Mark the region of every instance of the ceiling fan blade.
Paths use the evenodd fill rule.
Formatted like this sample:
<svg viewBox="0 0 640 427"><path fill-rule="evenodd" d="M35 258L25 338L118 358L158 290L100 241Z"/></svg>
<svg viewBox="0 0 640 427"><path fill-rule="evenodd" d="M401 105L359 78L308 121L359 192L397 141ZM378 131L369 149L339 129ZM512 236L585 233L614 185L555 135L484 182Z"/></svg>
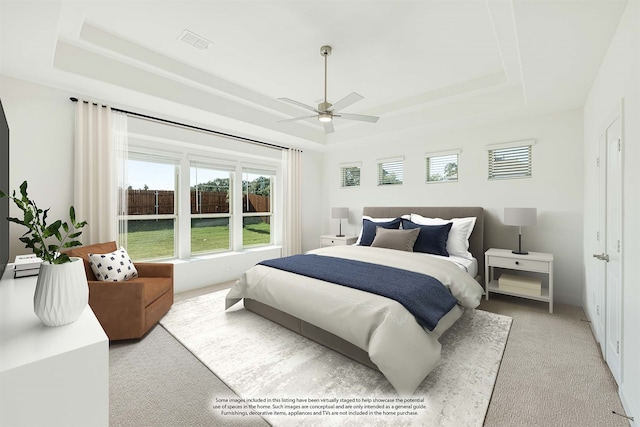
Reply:
<svg viewBox="0 0 640 427"><path fill-rule="evenodd" d="M354 120L374 123L378 121L379 117L374 116L355 114L345 113L341 113L338 115L334 115L334 117L338 117L350 120Z"/></svg>
<svg viewBox="0 0 640 427"><path fill-rule="evenodd" d="M316 118L317 116L318 115L314 115L310 116L304 116L292 118L288 119L278 120L278 122L290 122L295 121L312 118Z"/></svg>
<svg viewBox="0 0 640 427"><path fill-rule="evenodd" d="M352 92L352 93L341 99L334 104L333 104L331 108L335 111L337 112L349 106L362 99L364 97L354 92Z"/></svg>
<svg viewBox="0 0 640 427"><path fill-rule="evenodd" d="M278 98L279 100L293 104L300 107L314 112L319 113L319 111L315 108L289 98Z"/></svg>
<svg viewBox="0 0 640 427"><path fill-rule="evenodd" d="M324 127L325 133L332 133L334 132L334 128L332 122L330 121L328 122L322 122L322 123Z"/></svg>

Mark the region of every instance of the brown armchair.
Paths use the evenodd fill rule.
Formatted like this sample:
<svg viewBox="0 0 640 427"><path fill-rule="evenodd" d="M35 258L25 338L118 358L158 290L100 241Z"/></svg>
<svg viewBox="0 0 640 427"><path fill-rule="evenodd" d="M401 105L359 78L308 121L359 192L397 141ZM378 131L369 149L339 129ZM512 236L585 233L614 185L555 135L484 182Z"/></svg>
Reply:
<svg viewBox="0 0 640 427"><path fill-rule="evenodd" d="M172 305L174 300L173 281L173 264L167 263L150 263L138 262L134 264L140 277L117 283L97 280L89 264L88 259L89 254L102 254L117 251L116 241L73 248L64 252L71 257L79 257L83 259L89 287L89 304L106 333L110 341L140 338L165 315Z"/></svg>

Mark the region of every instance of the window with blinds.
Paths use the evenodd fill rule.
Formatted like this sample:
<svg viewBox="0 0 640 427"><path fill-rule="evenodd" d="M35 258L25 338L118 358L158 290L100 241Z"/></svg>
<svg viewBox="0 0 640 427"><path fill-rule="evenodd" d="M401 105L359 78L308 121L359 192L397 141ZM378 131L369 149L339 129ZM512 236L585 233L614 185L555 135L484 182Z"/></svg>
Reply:
<svg viewBox="0 0 640 427"><path fill-rule="evenodd" d="M345 165L341 166L341 188L357 187L360 186L360 165L358 164L356 165Z"/></svg>
<svg viewBox="0 0 640 427"><path fill-rule="evenodd" d="M527 178L532 177L532 142L525 145L517 145L509 144L505 146L490 146L488 150L488 178L491 180L504 179Z"/></svg>
<svg viewBox="0 0 640 427"><path fill-rule="evenodd" d="M437 182L454 182L458 180L458 156L459 152L450 152L446 153L431 153L426 155L426 183Z"/></svg>
<svg viewBox="0 0 640 427"><path fill-rule="evenodd" d="M387 185L395 185L403 183L403 158L398 158L384 159L378 160L378 186Z"/></svg>

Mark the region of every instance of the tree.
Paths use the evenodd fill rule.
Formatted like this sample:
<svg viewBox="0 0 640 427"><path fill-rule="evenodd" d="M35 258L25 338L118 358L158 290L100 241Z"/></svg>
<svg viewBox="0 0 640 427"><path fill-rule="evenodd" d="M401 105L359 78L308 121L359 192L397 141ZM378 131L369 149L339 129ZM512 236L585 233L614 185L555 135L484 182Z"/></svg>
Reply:
<svg viewBox="0 0 640 427"><path fill-rule="evenodd" d="M204 183L200 183L195 186L191 186L191 191L196 191L194 190L212 192L223 193L229 193L229 178L217 178L212 181L209 181Z"/></svg>
<svg viewBox="0 0 640 427"><path fill-rule="evenodd" d="M264 176L260 176L252 181L243 181L243 194L253 194L263 196L270 196L271 184L271 178Z"/></svg>
<svg viewBox="0 0 640 427"><path fill-rule="evenodd" d="M381 184L401 184L402 182L401 180L397 178L395 173L386 171L383 167L382 170Z"/></svg>
<svg viewBox="0 0 640 427"><path fill-rule="evenodd" d="M360 168L356 167L344 168L344 180L343 187L360 186Z"/></svg>
<svg viewBox="0 0 640 427"><path fill-rule="evenodd" d="M444 169L444 176L448 178L457 178L458 171L458 167L457 163L451 162L446 165Z"/></svg>

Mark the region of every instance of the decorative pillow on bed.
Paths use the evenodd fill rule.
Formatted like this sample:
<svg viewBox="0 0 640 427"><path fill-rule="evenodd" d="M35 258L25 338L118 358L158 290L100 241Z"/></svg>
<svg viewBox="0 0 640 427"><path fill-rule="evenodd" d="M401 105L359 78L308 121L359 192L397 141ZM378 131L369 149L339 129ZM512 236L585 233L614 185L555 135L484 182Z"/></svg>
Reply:
<svg viewBox="0 0 640 427"><path fill-rule="evenodd" d="M403 218L402 223L403 229L420 229L419 234L413 248L413 252L419 252L433 254L448 257L447 244L449 234L453 223L449 223L441 225L422 225L416 224Z"/></svg>
<svg viewBox="0 0 640 427"><path fill-rule="evenodd" d="M379 247L404 251L413 252L414 250L414 245L420 233L419 229L404 230L388 229L378 226L376 229L376 235L370 247Z"/></svg>
<svg viewBox="0 0 640 427"><path fill-rule="evenodd" d="M386 221L384 221L381 219L369 219L363 216L363 221L361 235L358 244L364 246L370 246L372 243L376 235L376 227L379 226L386 229L399 229L401 222L401 218L397 218Z"/></svg>
<svg viewBox="0 0 640 427"><path fill-rule="evenodd" d="M472 232L476 221L476 217L457 218L449 219L433 218L429 218L416 214L411 214L411 222L422 225L443 225L449 223L453 223L448 236L447 245L447 251L450 256L456 256L471 259L473 258L472 254L468 251L469 247L468 239Z"/></svg>
<svg viewBox="0 0 640 427"><path fill-rule="evenodd" d="M123 281L133 278L138 277L138 273L125 248L120 247L120 249L114 252L106 254L89 254L89 263L96 277L100 281L112 281L116 282Z"/></svg>

